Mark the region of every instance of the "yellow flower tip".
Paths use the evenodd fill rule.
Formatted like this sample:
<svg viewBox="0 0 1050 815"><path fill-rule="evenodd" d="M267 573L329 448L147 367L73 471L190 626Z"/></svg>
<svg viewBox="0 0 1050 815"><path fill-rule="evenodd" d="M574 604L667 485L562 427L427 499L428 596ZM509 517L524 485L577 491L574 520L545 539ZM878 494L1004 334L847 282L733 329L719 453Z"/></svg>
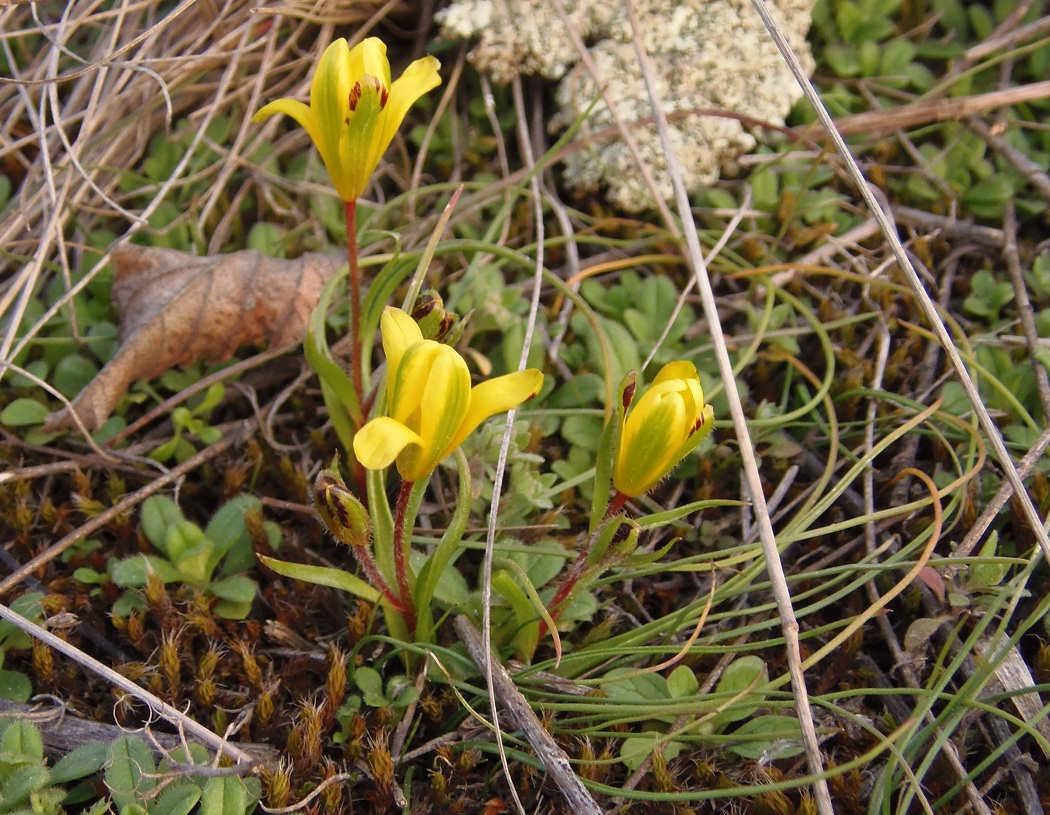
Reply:
<svg viewBox="0 0 1050 815"><path fill-rule="evenodd" d="M644 494L665 477L710 432L713 422L713 409L705 404L699 377L693 364L686 361L677 361L668 364L659 372L650 386L625 415L613 470L613 485L620 492L632 497ZM624 392L632 390L633 381Z"/></svg>
<svg viewBox="0 0 1050 815"><path fill-rule="evenodd" d="M439 463L448 456L487 418L511 409L537 394L542 387L544 377L540 371L531 369L501 376L472 387L466 361L452 348L423 338L418 326L409 315L399 309L387 308L381 319L384 350L387 356L387 414L371 420L355 435L354 448L359 461L368 469L382 469L394 462L405 481L415 481L428 476Z"/></svg>
<svg viewBox="0 0 1050 815"><path fill-rule="evenodd" d="M373 36L350 48L344 38L337 39L326 48L319 61L311 82L309 105L290 99L280 99L265 106L253 116L253 122L258 122L275 113L290 115L307 131L322 157L336 191L344 201L353 201L362 195L371 176L411 106L425 93L440 84L439 63L434 57L425 57L412 63L397 81L392 82L385 44Z"/></svg>

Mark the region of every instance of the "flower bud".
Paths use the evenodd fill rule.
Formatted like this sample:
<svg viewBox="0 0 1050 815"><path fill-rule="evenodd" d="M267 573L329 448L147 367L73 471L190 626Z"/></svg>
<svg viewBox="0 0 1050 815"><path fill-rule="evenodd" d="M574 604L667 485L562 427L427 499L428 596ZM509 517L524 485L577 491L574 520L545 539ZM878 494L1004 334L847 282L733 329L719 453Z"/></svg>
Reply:
<svg viewBox="0 0 1050 815"><path fill-rule="evenodd" d="M370 538L370 520L366 509L346 486L338 470L337 461L333 461L332 466L318 475L314 485L314 500L316 509L329 532L339 541L352 548L366 547Z"/></svg>
<svg viewBox="0 0 1050 815"><path fill-rule="evenodd" d="M416 303L411 316L418 324L423 338L440 342L444 341L449 332L456 323L456 315L445 310L443 301L440 295L434 290L427 290L422 292Z"/></svg>
<svg viewBox="0 0 1050 815"><path fill-rule="evenodd" d="M647 390L634 403L625 415L613 470L613 484L618 491L632 497L644 494L669 473L711 431L714 411L705 402L698 374L692 363L685 361L675 361L663 367ZM629 385L625 392L624 404L628 404L627 390L633 399L633 385Z"/></svg>

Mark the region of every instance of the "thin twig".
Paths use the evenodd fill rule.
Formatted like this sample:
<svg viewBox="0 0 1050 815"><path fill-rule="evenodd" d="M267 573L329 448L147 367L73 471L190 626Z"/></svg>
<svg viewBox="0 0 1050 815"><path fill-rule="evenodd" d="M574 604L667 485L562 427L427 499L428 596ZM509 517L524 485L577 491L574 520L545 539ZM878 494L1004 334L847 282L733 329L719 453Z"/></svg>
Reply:
<svg viewBox="0 0 1050 815"><path fill-rule="evenodd" d="M492 569L501 493L513 432L516 411L512 409L507 413L493 483L498 487L494 490L488 518L482 574L482 661L477 662L484 672L490 692L490 711L502 766L518 811L524 815L525 811L512 781L500 730L496 705L496 684L498 675L507 673L493 658L491 646L491 613ZM538 315L542 276L544 269L544 228L542 199L540 194L538 174L533 174L530 185L535 209L536 229L536 259L529 313L517 370L524 370L527 365ZM519 144L527 170L534 168L534 156L525 121L520 77L514 81L512 88L518 114ZM474 628L464 618L464 624Z"/></svg>
<svg viewBox="0 0 1050 815"><path fill-rule="evenodd" d="M1008 107L1027 102L1040 100L1050 97L1050 80L1017 87L989 92L968 97L926 100L898 106L888 109L873 110L834 119L834 125L842 136L865 135L871 137L887 135L896 130L953 120L960 121L970 116L993 109ZM801 134L804 139L815 139L818 130L817 125L812 125Z"/></svg>
<svg viewBox="0 0 1050 815"><path fill-rule="evenodd" d="M647 87L674 189L679 216L684 232L690 266L697 283L704 312L711 328L710 335L737 437L745 474L753 502L764 557L785 640L789 674L809 766L814 778L813 787L819 812L823 815L833 815L833 808L826 780L803 672L799 639L799 625L795 617L790 595L765 500L762 483L733 371L718 313L718 307L705 263L690 205L658 92L655 78L632 3L628 0L626 6L631 24L635 48Z"/></svg>
<svg viewBox="0 0 1050 815"><path fill-rule="evenodd" d="M1024 485L997 426L988 411L947 329L908 256L888 215L878 201L809 79L804 68L772 16L763 0L751 0L825 130L845 162L846 168L859 193L877 221L927 320L950 361L953 369L1009 482L1018 498L1022 512L1038 542L1042 555L1050 560L1050 541L1042 519ZM1050 82L1046 82L1045 90L1050 94Z"/></svg>
<svg viewBox="0 0 1050 815"><path fill-rule="evenodd" d="M112 669L0 603L0 618L14 625L27 634L61 653L114 686L145 703L157 715L172 723L217 752L225 754L246 768L258 769L259 763L257 759L237 746L229 743L178 710L132 682Z"/></svg>
<svg viewBox="0 0 1050 815"><path fill-rule="evenodd" d="M514 723L522 732L563 794L572 811L580 815L601 815L601 810L572 769L568 757L543 726L524 697L517 688L509 674L483 642L481 634L465 616L459 615L454 620L455 629L477 666L488 674L491 696L491 705L495 706L498 700ZM513 790L513 781L508 776L508 782Z"/></svg>

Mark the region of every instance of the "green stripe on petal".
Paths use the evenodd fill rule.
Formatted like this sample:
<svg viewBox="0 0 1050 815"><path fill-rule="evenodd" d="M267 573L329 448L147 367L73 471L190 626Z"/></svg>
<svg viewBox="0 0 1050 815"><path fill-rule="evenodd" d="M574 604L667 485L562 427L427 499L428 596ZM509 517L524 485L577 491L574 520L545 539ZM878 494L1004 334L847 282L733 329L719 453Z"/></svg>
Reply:
<svg viewBox="0 0 1050 815"><path fill-rule="evenodd" d="M682 431L686 421L684 405L679 397L671 395L649 404L648 409L629 418L622 442L622 454L618 457L617 466L614 472L614 484L617 489L629 495L640 495L649 489L672 469L679 462L672 456L686 435Z"/></svg>
<svg viewBox="0 0 1050 815"><path fill-rule="evenodd" d="M353 84L350 69L349 51L345 39L340 38L331 43L322 55L311 83L310 106L315 113L319 124L319 139L317 144L338 192L346 187L345 168L342 164L339 149L348 110L350 88Z"/></svg>
<svg viewBox="0 0 1050 815"><path fill-rule="evenodd" d="M455 440L472 401L470 374L465 361L455 350L447 346L440 345L421 402L421 424L420 435L424 438L431 457L429 468L433 468L459 444Z"/></svg>
<svg viewBox="0 0 1050 815"><path fill-rule="evenodd" d="M356 99L354 110L348 111L348 119L339 144L339 156L345 171L348 186L355 191L354 199L363 193L385 147L377 150L376 139L382 113L380 80L373 76L365 75L357 79L351 91Z"/></svg>
<svg viewBox="0 0 1050 815"><path fill-rule="evenodd" d="M421 431L421 421L420 410L425 396L430 402L431 371L435 361L439 357L441 347L436 342L424 340L410 346L405 352L394 374L393 388L389 392L387 410L392 417L410 427L424 437L424 445L430 444L426 434Z"/></svg>

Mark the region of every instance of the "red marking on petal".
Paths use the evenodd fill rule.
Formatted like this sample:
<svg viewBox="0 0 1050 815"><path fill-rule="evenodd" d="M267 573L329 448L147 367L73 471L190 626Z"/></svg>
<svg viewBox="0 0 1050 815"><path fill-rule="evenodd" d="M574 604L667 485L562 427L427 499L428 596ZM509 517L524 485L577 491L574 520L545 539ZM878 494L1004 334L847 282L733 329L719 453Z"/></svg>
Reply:
<svg viewBox="0 0 1050 815"><path fill-rule="evenodd" d="M362 90L360 82L358 80L351 89L349 95L349 111L355 111L362 94Z"/></svg>
<svg viewBox="0 0 1050 815"><path fill-rule="evenodd" d="M622 396L622 402L624 410L628 409L633 399L636 389L636 382L632 382L624 388Z"/></svg>

